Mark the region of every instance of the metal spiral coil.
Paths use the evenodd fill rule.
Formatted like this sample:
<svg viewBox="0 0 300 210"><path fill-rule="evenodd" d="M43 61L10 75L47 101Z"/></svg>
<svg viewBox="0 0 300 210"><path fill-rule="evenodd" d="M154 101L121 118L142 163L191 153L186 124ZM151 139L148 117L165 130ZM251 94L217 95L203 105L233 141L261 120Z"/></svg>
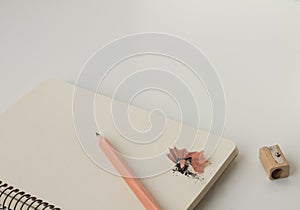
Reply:
<svg viewBox="0 0 300 210"><path fill-rule="evenodd" d="M43 200L39 199L16 188L3 182L0 179L0 210L28 210L32 209L37 210L62 210L59 208L55 207L55 206L43 201ZM15 201L14 205L13 201Z"/></svg>

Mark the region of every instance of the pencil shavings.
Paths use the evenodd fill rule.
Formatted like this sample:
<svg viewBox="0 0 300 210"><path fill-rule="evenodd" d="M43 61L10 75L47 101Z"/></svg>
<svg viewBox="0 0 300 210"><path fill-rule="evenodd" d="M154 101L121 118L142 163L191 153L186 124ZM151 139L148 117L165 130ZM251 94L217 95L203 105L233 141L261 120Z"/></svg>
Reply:
<svg viewBox="0 0 300 210"><path fill-rule="evenodd" d="M199 152L188 152L185 148L183 149L179 149L175 147L173 148L169 148L170 153L167 154L167 155L171 161L175 163L175 165L173 169L172 168L173 172L178 172L188 177L196 178L200 177L198 176L204 172L204 167L208 164L208 160L204 158L204 152L203 150Z"/></svg>

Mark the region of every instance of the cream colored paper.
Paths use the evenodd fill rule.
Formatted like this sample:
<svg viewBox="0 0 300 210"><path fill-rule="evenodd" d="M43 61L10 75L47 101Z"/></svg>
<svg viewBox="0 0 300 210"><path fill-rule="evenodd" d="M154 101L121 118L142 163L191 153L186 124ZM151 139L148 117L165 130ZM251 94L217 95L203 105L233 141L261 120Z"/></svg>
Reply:
<svg viewBox="0 0 300 210"><path fill-rule="evenodd" d="M73 85L57 80L47 80L0 116L0 162L1 168L0 179L56 205L62 209L70 210L95 209L144 209L138 200L120 177L112 175L101 169L92 162L83 151L75 134L72 119L72 107ZM180 210L195 207L220 175L237 154L236 146L231 140L223 139L210 160L211 164L206 167L204 175L205 181L200 182L183 176L173 176L171 171L155 177L140 179L146 188L163 209L176 209ZM146 151L137 150L133 147L126 146L126 142L121 140L118 134L108 122L101 125L106 136L116 147L126 153L130 154L140 151L142 156ZM163 144L168 144L168 140L180 125L176 121L168 120L169 131L161 138L166 138ZM132 106L131 112L137 122L143 124L142 119L148 112ZM98 109L95 116L103 122L111 117L108 111ZM109 105L110 98L99 95L96 99L96 104L99 102ZM153 146L153 151L147 150L150 156L157 149L167 146L159 143ZM208 133L198 131L199 140ZM204 142L198 142L195 148L201 148ZM91 132L91 139L96 141L95 132ZM93 94L88 91L82 89L82 94ZM85 125L87 129L94 130L89 125Z"/></svg>

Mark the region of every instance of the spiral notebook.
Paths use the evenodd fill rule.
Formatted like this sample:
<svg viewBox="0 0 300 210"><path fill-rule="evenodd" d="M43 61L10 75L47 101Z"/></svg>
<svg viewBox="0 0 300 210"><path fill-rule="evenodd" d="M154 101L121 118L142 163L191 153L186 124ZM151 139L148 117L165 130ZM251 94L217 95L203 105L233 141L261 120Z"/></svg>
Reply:
<svg viewBox="0 0 300 210"><path fill-rule="evenodd" d="M86 209L90 210L103 209L123 209L138 210L144 208L139 201L120 177L106 172L93 163L83 150L78 140L74 130L72 114L72 99L74 86L59 80L49 80L44 82L21 99L16 104L0 115L0 145L1 149L0 158L0 209L10 209L79 210ZM198 205L201 209L200 201L222 173L237 155L237 150L235 144L229 140L223 138L218 147L209 160L211 164L207 165L203 174L205 181L198 181L180 174L175 176L172 170L157 176L139 179L162 209L193 209ZM119 133L109 125L103 127L107 137L111 140L112 144L122 151L128 149L121 143ZM139 116L148 114L148 112L136 107L131 107L132 114L139 120ZM109 117L107 110L97 110L99 115L107 115L102 121L108 121ZM109 104L110 98L98 94L97 99ZM199 150L203 143L200 137L204 137L206 133L199 130ZM176 121L171 121L174 131L177 127ZM82 94L92 94L91 92L82 89ZM95 133L91 132L91 139L95 139ZM89 125L84 125L89 130Z"/></svg>

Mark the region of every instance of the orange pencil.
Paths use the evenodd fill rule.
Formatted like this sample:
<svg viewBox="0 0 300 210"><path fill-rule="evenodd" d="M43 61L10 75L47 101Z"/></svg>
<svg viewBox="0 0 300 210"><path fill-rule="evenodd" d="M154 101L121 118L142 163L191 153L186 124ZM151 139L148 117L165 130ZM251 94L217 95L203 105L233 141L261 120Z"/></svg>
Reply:
<svg viewBox="0 0 300 210"><path fill-rule="evenodd" d="M137 178L133 178L134 174L126 164L124 160L122 159L118 153L113 147L108 140L101 136L100 134L96 133L99 143L100 148L102 149L106 156L119 173L130 188L140 201L146 209L153 210L159 210L160 208L141 183Z"/></svg>

